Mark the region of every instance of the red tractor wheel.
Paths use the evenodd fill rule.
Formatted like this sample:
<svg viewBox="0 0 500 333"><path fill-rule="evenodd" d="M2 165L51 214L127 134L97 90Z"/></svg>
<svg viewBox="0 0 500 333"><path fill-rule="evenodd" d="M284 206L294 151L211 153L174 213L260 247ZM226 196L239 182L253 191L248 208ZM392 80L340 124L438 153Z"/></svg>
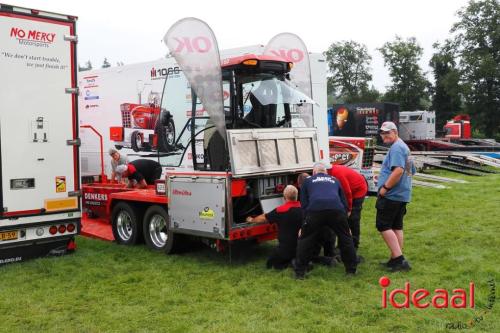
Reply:
<svg viewBox="0 0 500 333"><path fill-rule="evenodd" d="M143 145L143 134L138 131L133 131L131 135L131 148L135 151L133 152L138 152L142 149Z"/></svg>

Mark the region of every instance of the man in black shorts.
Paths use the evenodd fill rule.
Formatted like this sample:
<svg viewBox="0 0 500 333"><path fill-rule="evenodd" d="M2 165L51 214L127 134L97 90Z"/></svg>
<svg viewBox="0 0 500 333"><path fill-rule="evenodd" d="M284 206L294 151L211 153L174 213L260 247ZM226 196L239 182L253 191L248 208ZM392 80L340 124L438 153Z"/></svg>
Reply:
<svg viewBox="0 0 500 333"><path fill-rule="evenodd" d="M144 159L139 159L125 165L120 165L116 168L116 172L122 174L122 177L127 177L129 181L128 187L133 187L141 189L146 188L148 184L153 186L155 181L161 177L162 169L161 165L157 162L152 160Z"/></svg>
<svg viewBox="0 0 500 333"><path fill-rule="evenodd" d="M268 213L253 217L247 217L247 222L256 223L270 222L278 224L278 246L267 260L266 268L284 269L288 267L295 256L296 252L298 233L302 225L303 217L301 206L299 201L297 201L298 191L293 185L288 185L283 192L285 203Z"/></svg>
<svg viewBox="0 0 500 333"><path fill-rule="evenodd" d="M412 187L412 176L415 172L415 168L413 164L408 146L399 138L397 126L392 122L387 122L383 123L380 129L380 134L384 143L391 146L383 161L378 180L378 195L376 205L377 212L376 219L376 228L380 233L390 251L390 259L385 263L383 263L385 267L392 271L406 271L411 269L410 264L403 254L403 219L406 213L406 205L411 201Z"/></svg>

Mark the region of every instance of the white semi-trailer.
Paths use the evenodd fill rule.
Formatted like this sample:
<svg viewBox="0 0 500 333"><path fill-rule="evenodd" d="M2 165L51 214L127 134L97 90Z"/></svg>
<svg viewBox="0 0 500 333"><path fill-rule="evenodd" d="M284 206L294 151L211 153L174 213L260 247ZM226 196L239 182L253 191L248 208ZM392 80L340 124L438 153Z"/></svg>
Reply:
<svg viewBox="0 0 500 333"><path fill-rule="evenodd" d="M80 229L79 168L79 153L76 75L76 17L0 4L0 264L19 261L32 257L63 254L75 249L74 237Z"/></svg>

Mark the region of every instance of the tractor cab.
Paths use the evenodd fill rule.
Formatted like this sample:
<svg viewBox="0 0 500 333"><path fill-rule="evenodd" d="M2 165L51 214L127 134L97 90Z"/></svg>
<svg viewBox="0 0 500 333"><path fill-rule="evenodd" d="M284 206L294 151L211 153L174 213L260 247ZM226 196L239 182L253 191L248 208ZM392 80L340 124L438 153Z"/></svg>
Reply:
<svg viewBox="0 0 500 333"><path fill-rule="evenodd" d="M186 121L176 141L177 150L160 157L160 163L169 166L182 166L188 160L188 166L197 170L224 171L230 170L226 130L301 128L313 127L312 105L314 101L291 84L289 74L294 64L278 57L248 54L243 56L221 60L221 80L214 79L210 81L203 77L199 86L195 90L181 71L178 75L167 78L164 88L161 107L172 115L177 126L177 119ZM207 91L217 89L216 84L222 84L222 95L219 102L211 93L207 98ZM197 96L197 92L205 95L203 101ZM205 105L220 102L219 106Z"/></svg>

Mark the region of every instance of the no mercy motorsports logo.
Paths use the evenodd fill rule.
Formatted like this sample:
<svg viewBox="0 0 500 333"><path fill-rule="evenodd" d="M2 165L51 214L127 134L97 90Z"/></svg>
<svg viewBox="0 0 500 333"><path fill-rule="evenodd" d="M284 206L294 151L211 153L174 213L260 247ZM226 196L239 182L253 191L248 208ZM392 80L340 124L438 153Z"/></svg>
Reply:
<svg viewBox="0 0 500 333"><path fill-rule="evenodd" d="M17 38L21 44L23 40L26 41L42 43L50 44L54 42L56 37L56 33L45 32L36 30L30 30L26 31L21 28L11 27L10 37Z"/></svg>

